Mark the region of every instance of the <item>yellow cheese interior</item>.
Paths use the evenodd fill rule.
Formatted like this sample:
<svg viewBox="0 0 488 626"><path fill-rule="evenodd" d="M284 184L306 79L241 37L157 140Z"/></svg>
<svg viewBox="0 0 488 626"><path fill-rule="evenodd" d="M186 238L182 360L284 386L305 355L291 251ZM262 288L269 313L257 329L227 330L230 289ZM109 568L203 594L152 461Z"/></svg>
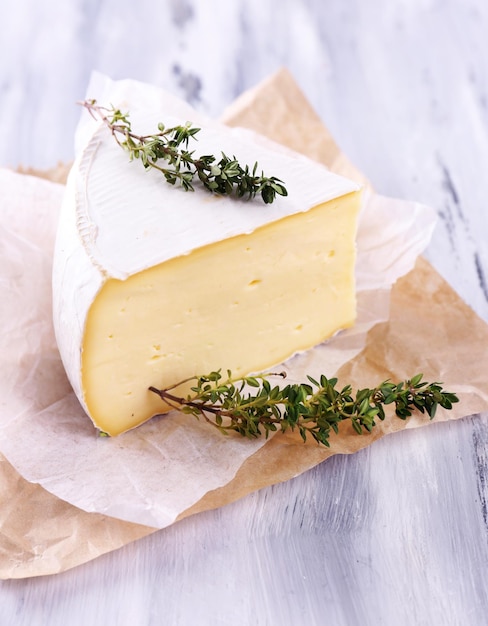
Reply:
<svg viewBox="0 0 488 626"><path fill-rule="evenodd" d="M121 433L168 409L147 387L163 388L196 374L206 374L215 369L230 370L235 376L263 370L285 360L296 352L308 349L330 337L337 331L353 324L355 319L355 290L354 277L356 224L360 201L359 191L317 206L307 212L293 215L262 227L247 235L241 235L206 246L133 275L124 281L110 279L102 287L88 313L82 350L82 382L86 404L95 425L112 436Z"/></svg>

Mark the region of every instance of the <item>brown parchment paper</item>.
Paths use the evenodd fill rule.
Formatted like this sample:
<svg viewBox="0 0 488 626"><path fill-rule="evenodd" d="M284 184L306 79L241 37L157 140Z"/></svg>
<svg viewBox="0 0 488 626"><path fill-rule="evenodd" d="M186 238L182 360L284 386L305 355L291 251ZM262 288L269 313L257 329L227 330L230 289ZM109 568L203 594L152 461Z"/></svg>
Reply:
<svg viewBox="0 0 488 626"><path fill-rule="evenodd" d="M486 410L488 406L488 384L482 377L488 354L488 327L455 293L424 259L419 259L415 269L397 283L392 290L389 321L377 325L368 334L365 348L339 371L339 378L355 386L370 385L385 377L399 379L421 370L427 379L441 380L461 397L461 401L452 412L439 412L435 421L453 419ZM151 528L118 520L96 513L88 513L66 503L38 486L23 479L4 458L0 456L0 578L17 578L55 573L71 568L152 532ZM296 150L307 145L307 155L324 163L332 170L369 185L363 176L347 161L288 73L281 71L237 100L224 116L225 123L251 128ZM359 437L344 426L329 450L313 444L304 445L294 436L277 436L270 440L243 464L233 479L223 487L207 493L201 500L181 514L179 519L195 513L224 505L262 487L291 478L312 467L333 454L354 452L389 432L429 424L425 418L415 417L407 422L393 419L380 424L373 434ZM59 170L53 175L63 181L64 173Z"/></svg>

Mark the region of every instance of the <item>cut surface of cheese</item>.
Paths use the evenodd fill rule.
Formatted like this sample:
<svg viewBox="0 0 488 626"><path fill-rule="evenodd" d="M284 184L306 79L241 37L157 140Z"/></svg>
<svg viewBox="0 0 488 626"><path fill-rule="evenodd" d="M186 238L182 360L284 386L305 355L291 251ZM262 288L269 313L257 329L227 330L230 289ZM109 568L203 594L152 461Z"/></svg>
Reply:
<svg viewBox="0 0 488 626"><path fill-rule="evenodd" d="M314 346L355 322L355 239L361 194L357 184L335 175L319 165L250 134L221 126L195 115L193 121L202 126L202 137L197 146L201 154L218 154L221 149L250 164L257 160L267 175L274 175L285 181L290 196L278 199L271 205L214 196L201 189L189 194L169 185L154 171L146 172L139 163L130 163L107 129L93 124L91 133L83 129L84 143L70 174L61 215L54 258L53 293L55 331L62 359L75 393L97 427L113 436L138 425L169 408L147 387L164 388L186 378L221 368L239 376L273 367L296 353ZM105 84L104 94L111 93L110 102L135 112L144 133L165 118L165 94L135 82ZM141 102L147 107L146 89L150 89L152 109L140 111ZM183 105L185 119L171 119L172 124L188 120L188 105ZM174 112L174 98L170 97L170 111Z"/></svg>
<svg viewBox="0 0 488 626"><path fill-rule="evenodd" d="M283 361L295 352L308 349L354 322L355 314L354 278L354 234L359 198L353 193L314 208L305 214L294 215L258 229L251 234L238 236L204 247L131 276L127 280L110 279L105 283L88 313L82 353L82 382L89 414L100 427L111 434L116 434L142 422L165 409L159 397L148 391L148 386L169 386L192 375L207 373L223 366L237 376L263 370ZM188 393L188 388L179 388L178 393Z"/></svg>

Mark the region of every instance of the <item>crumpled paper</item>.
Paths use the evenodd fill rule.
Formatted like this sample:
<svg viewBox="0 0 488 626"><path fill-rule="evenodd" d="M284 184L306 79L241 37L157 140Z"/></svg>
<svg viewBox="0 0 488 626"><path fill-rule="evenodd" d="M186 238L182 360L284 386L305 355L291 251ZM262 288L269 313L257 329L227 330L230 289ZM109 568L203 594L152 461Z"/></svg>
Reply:
<svg viewBox="0 0 488 626"><path fill-rule="evenodd" d="M0 369L2 373L2 404L0 410L0 449L11 463L1 460L0 475L13 504L6 514L0 514L0 577L15 577L53 573L85 561L193 513L223 505L254 490L295 476L335 453L355 451L390 431L430 423L420 416L405 422L393 419L379 425L372 434L359 437L345 424L329 449L300 442L294 435L277 435L265 443L224 437L191 418L175 415L153 421L134 431L114 440L96 439L89 420L83 415L65 379L50 329L50 293L46 286L56 218L62 187L46 184L44 199L38 197L20 210L8 199L1 199L2 221L7 226L0 236L0 254L7 262L0 275L10 295L2 312L4 329ZM407 238L414 251L403 256L399 274L391 256L380 254L378 239L369 219L363 223L366 244L360 247L360 271L365 272L368 258L379 265L365 273L375 280L360 282L360 324L350 332L343 333L327 344L292 360L293 378L325 370L356 386L373 384L386 377L400 379L422 370L428 379L440 379L463 400L451 413L440 411L437 420L459 417L487 409L488 385L480 377L488 343L488 329L423 259L393 287L388 318L388 283L411 268L430 234L432 213L410 203L401 203L372 196L391 223L391 237ZM226 123L245 125L295 149L307 145L307 155L354 179L365 181L346 161L286 71L281 72L239 99L225 116ZM134 472L142 459L159 464L157 480L144 492ZM99 462L113 463L108 474L105 468L101 487L94 478ZM195 442L206 447L198 456L204 473L193 471ZM114 481L121 477L125 491L123 500L114 497ZM47 511L58 510L56 516L44 517L32 509L41 501ZM60 447L69 448L71 463L56 458ZM59 528L79 527L72 540ZM427 223L427 229L417 228L415 210ZM91 536L89 551L76 538ZM49 492L69 501L93 514L73 507ZM216 476L208 483L204 474L210 469ZM171 470L177 467L180 477L177 484ZM27 534L25 520L35 520ZM43 481L43 488L24 481ZM23 519L24 534L15 530ZM163 467L168 468L169 480L165 481ZM164 441L173 443L165 449Z"/></svg>

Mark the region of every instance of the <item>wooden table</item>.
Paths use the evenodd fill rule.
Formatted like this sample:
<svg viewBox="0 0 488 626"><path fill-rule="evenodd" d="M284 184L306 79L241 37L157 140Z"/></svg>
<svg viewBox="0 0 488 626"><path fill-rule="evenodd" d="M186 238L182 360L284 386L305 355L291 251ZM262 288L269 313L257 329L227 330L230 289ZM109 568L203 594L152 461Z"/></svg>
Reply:
<svg viewBox="0 0 488 626"><path fill-rule="evenodd" d="M72 138L79 112L74 102L83 96L91 69L98 69L116 78L131 77L161 85L216 117L236 96L283 65L289 69L346 154L366 174L380 193L424 202L439 210L439 222L426 257L481 317L488 321L488 3L483 0L326 0L269 0L130 2L72 0L65 3L22 0L5 7L0 42L0 166L50 167L73 158ZM488 420L485 414L389 436L351 457L337 456L292 481L262 490L224 508L193 517L61 575L0 582L0 626L77 625L288 625L479 625L488 623Z"/></svg>

